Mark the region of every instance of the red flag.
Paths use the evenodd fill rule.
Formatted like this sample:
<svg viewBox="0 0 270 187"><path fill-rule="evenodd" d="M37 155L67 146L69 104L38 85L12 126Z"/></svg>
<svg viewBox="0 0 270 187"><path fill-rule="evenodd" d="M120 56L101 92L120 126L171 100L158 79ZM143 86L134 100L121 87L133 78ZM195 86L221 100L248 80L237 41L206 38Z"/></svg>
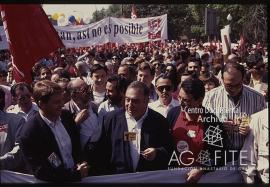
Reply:
<svg viewBox="0 0 270 187"><path fill-rule="evenodd" d="M136 19L137 17L136 9L134 3L132 6L131 17L132 19Z"/></svg>
<svg viewBox="0 0 270 187"><path fill-rule="evenodd" d="M12 61L14 72L13 72L16 83L22 81L26 82L31 83L32 80L31 75L31 70L34 64L39 60L49 55L50 53L55 51L59 48L64 46L56 31L49 20L46 14L40 5L22 5L16 4L12 5L2 4L0 7L4 27L7 38L9 45L12 57Z"/></svg>

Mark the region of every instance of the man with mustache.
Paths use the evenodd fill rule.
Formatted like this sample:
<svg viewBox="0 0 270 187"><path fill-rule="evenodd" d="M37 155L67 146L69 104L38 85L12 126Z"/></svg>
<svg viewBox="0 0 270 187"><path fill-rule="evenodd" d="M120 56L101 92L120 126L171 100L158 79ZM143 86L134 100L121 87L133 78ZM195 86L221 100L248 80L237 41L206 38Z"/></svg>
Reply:
<svg viewBox="0 0 270 187"><path fill-rule="evenodd" d="M129 85L125 94L125 109L114 111L107 114L103 121L102 133L97 151L100 152L97 162L99 163L100 174L115 174L143 171L167 169L171 150L170 138L167 120L163 116L149 108L148 109L149 93L149 89L143 82L135 81Z"/></svg>
<svg viewBox="0 0 270 187"><path fill-rule="evenodd" d="M124 107L124 102L125 92L128 85L128 82L126 78L118 76L119 75L113 75L108 78L106 85L106 94L108 98L107 100L101 103L98 109L99 120L100 119L101 119L109 112L116 110L118 110Z"/></svg>
<svg viewBox="0 0 270 187"><path fill-rule="evenodd" d="M158 112L165 117L167 117L168 112L174 107L179 106L179 101L173 98L172 99L173 86L172 81L169 75L167 74L161 74L156 78L155 83L155 85L156 91L159 97L160 98L156 101L152 103L149 103L149 107L157 112Z"/></svg>

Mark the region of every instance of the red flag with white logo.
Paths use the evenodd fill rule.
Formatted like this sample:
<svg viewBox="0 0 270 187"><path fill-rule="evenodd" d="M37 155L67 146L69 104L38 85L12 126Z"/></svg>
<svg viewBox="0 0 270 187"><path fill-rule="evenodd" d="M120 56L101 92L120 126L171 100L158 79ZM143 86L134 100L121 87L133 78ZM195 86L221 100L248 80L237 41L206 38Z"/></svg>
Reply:
<svg viewBox="0 0 270 187"><path fill-rule="evenodd" d="M0 7L4 27L12 57L13 71L14 77L16 82L23 82L21 81L32 83L31 70L34 64L39 60L47 56L51 53L64 46L56 31L49 20L46 14L40 5L34 4L36 5L27 4L29 5L15 4L1 4Z"/></svg>

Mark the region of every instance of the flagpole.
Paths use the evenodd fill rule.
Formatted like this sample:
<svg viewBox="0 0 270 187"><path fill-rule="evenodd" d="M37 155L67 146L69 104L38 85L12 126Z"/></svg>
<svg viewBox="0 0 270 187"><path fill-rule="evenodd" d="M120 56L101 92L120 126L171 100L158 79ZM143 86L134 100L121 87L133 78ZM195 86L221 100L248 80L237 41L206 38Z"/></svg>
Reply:
<svg viewBox="0 0 270 187"><path fill-rule="evenodd" d="M121 13L122 17L124 17L123 12L123 4L121 4Z"/></svg>

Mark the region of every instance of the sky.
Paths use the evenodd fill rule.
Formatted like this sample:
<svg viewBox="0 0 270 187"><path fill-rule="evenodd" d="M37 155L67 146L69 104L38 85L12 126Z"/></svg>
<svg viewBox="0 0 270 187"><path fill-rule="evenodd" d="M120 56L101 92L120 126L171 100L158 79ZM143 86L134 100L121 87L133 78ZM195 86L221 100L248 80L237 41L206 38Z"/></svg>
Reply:
<svg viewBox="0 0 270 187"><path fill-rule="evenodd" d="M67 17L71 15L73 15L76 17L86 17L90 16L91 19L92 17L93 12L97 10L101 10L104 6L105 9L109 7L109 4L43 4L43 8L47 15L52 15L55 13L64 13Z"/></svg>

